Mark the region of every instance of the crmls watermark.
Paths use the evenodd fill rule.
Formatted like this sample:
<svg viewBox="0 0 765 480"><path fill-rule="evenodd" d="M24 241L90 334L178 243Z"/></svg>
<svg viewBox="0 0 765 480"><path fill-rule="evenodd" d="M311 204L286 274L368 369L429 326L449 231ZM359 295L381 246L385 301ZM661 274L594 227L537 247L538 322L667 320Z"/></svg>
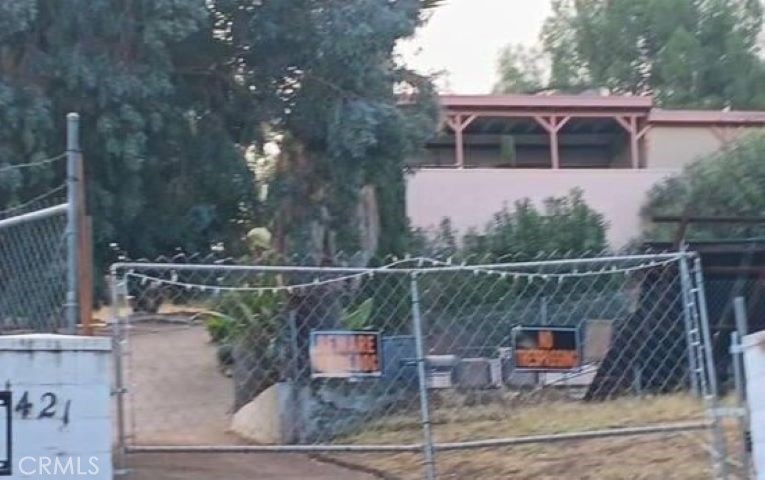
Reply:
<svg viewBox="0 0 765 480"><path fill-rule="evenodd" d="M52 457L42 456L38 457L26 456L20 459L17 464L18 472L24 475L33 475L37 478L47 476L53 477L60 476L94 476L100 474L99 458L94 456L86 457L73 456L67 457Z"/></svg>

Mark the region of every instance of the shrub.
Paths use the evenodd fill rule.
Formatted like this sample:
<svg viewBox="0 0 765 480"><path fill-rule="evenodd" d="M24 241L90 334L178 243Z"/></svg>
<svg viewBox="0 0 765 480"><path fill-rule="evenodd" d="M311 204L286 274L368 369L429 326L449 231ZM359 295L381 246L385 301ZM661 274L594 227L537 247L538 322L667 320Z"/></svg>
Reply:
<svg viewBox="0 0 765 480"><path fill-rule="evenodd" d="M531 259L541 252L552 255L556 252L560 254L577 255L604 251L607 246L606 234L607 224L602 215L586 205L581 189L574 189L567 195L559 197L550 197L544 200L542 209L537 208L528 198L515 202L512 209L506 206L494 215L481 231L470 229L463 236L461 242L456 241L460 237L448 219L444 219L436 230L428 233L417 231L415 244L420 250L414 253L442 258L451 255L471 263Z"/></svg>
<svg viewBox="0 0 765 480"><path fill-rule="evenodd" d="M739 140L724 150L702 158L687 167L679 174L669 178L652 189L642 212L648 218L656 215L761 216L765 214L765 135L753 134ZM746 238L765 234L763 225L694 224L687 233L688 239ZM644 233L653 240L672 240L678 225L666 224L651 226Z"/></svg>

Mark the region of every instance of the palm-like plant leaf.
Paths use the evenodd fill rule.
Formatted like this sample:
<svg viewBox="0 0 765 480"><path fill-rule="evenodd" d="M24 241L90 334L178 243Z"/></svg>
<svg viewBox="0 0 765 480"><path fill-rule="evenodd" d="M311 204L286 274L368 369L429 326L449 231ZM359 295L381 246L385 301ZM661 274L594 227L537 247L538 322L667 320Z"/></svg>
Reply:
<svg viewBox="0 0 765 480"><path fill-rule="evenodd" d="M440 6L445 3L446 0L422 0L422 8L425 9L431 9L436 8Z"/></svg>

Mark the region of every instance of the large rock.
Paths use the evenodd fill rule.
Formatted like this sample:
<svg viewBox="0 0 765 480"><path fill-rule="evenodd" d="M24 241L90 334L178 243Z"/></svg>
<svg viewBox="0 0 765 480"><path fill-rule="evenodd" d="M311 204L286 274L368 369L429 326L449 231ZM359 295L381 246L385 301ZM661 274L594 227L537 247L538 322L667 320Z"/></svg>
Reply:
<svg viewBox="0 0 765 480"><path fill-rule="evenodd" d="M416 392L402 384L397 388L388 383L380 383L377 379L366 382L351 383L344 381L325 381L296 387L284 382L275 384L263 391L254 399L239 409L233 417L231 430L244 439L263 444L326 443L339 436L356 431L383 413L408 406Z"/></svg>
<svg viewBox="0 0 765 480"><path fill-rule="evenodd" d="M293 401L292 388L288 383L277 383L263 391L254 399L239 409L233 417L231 428L233 432L245 439L264 444L288 444L294 440L295 432L294 423L288 414L292 410L290 406Z"/></svg>

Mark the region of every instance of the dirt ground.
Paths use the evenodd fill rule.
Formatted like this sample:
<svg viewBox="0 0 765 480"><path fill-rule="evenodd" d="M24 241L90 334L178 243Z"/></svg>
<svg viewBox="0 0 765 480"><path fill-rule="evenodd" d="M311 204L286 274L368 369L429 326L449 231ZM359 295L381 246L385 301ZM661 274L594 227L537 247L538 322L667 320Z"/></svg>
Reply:
<svg viewBox="0 0 765 480"><path fill-rule="evenodd" d="M220 373L215 356L215 348L209 343L207 333L202 325L142 323L130 329L126 351L126 379L130 393L126 403L129 439L132 444L151 445L229 445L241 442L228 432L233 401L232 381ZM121 477L130 480L246 480L297 479L332 480L372 480L373 476L315 460L305 455L286 454L132 454L127 457L125 466L129 474Z"/></svg>
<svg viewBox="0 0 765 480"><path fill-rule="evenodd" d="M130 457L128 475L117 477L129 480L305 480L374 480L375 476L343 468L315 460L303 455L287 454L159 454L141 454Z"/></svg>

